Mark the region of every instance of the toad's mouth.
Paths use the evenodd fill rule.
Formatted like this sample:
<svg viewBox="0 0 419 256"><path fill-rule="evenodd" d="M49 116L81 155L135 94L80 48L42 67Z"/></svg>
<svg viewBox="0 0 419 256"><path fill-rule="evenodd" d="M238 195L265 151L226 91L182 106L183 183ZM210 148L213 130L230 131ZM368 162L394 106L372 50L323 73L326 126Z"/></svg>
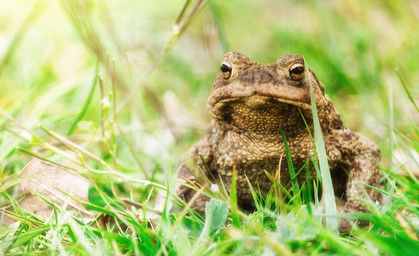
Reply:
<svg viewBox="0 0 419 256"><path fill-rule="evenodd" d="M258 89L251 88L233 89L234 87L226 89L227 88L219 88L213 91L211 95L208 99L208 105L211 112L217 112L232 102L246 102L248 107L258 107L268 102L276 102L281 107L283 104L296 106L304 110L311 111L310 94L305 88L300 88L292 86L282 86L275 88L275 90L268 86L260 85Z"/></svg>
<svg viewBox="0 0 419 256"><path fill-rule="evenodd" d="M278 133L282 130L285 132L294 130L298 127L305 127L303 117L305 110L311 110L311 105L306 103L293 101L285 99L272 97L272 95L268 96L254 95L250 96L232 97L220 100L212 106L209 102L209 107L214 119L218 122L230 125L239 129L239 130L253 132L260 134L266 134Z"/></svg>
<svg viewBox="0 0 419 256"><path fill-rule="evenodd" d="M289 105L298 107L305 110L311 110L311 105L305 102L287 99L279 97L267 96L263 96L255 94L256 95L246 96L247 95L233 97L222 99L214 103L212 108L216 110L222 108L226 105L236 102L244 102L249 109L253 107L257 108L266 104L276 104L280 107L283 105ZM209 103L210 107L212 105Z"/></svg>

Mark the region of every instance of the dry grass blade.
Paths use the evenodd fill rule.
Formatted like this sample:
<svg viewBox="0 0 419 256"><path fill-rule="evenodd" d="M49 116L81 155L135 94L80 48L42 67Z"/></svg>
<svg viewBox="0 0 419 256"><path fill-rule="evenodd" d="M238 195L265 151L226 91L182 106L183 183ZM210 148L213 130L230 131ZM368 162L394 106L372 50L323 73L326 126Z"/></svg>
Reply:
<svg viewBox="0 0 419 256"><path fill-rule="evenodd" d="M17 129L17 131L12 130L7 128L8 132L9 132L13 134L17 137L21 138L29 142L30 143L37 144L58 154L66 158L71 160L73 162L78 164L82 164L81 162L69 154L52 145L51 144L46 142L37 136L27 129L11 116L4 110L0 107L0 115L2 115L8 119Z"/></svg>
<svg viewBox="0 0 419 256"><path fill-rule="evenodd" d="M166 127L168 127L171 133L175 138L176 140L180 138L180 136L179 132L177 128L174 124L173 121L166 110L164 105L156 93L151 89L147 86L143 85L144 92L147 96L148 99L157 111L160 113L162 117L164 122L166 123Z"/></svg>
<svg viewBox="0 0 419 256"><path fill-rule="evenodd" d="M156 57L150 67L149 67L133 89L131 91L118 106L116 110L116 114L119 114L126 106L135 93L143 84L160 62L165 55L175 44L181 36L185 32L187 28L194 20L199 14L206 5L208 4L209 0L196 0L193 5L188 11L188 7L192 0L186 0L186 1L174 24L172 25L171 30L167 39L165 45L160 52Z"/></svg>
<svg viewBox="0 0 419 256"><path fill-rule="evenodd" d="M167 190L165 186L151 181L133 178L113 170L106 162L84 149L65 138L61 136L50 130L43 128L46 132L64 145L80 156L85 155L93 160L98 162L108 170L108 172L94 170L88 166L83 162L75 158L69 154L62 150L44 141L32 133L21 125L12 117L5 111L0 107L0 115L4 116L8 119L22 132L28 135L31 138L26 138L34 141L40 145L68 159L77 164L86 168L90 171L95 173L108 174L116 176L120 178L141 184L146 185L151 185L155 187L160 189ZM44 159L43 158L33 153L27 151L25 152L29 154L40 159ZM14 134L19 137L19 134L12 131L8 131Z"/></svg>
<svg viewBox="0 0 419 256"><path fill-rule="evenodd" d="M92 11L93 2L89 0L86 1L82 0L78 0L68 1L62 0L60 2L63 8L70 19L79 33L87 47L94 53L100 62L105 66L106 72L114 82L117 87L123 92L128 93L128 86L123 78L119 73L114 70L112 63L102 42L98 33L95 28L91 19L93 10Z"/></svg>
<svg viewBox="0 0 419 256"><path fill-rule="evenodd" d="M78 154L82 154L99 163L107 169L112 172L116 171L111 167L103 160L97 157L85 149L81 147L67 139L59 135L51 130L41 127L42 129L57 140L70 149Z"/></svg>
<svg viewBox="0 0 419 256"><path fill-rule="evenodd" d="M202 193L204 191L205 187L201 187L194 195L188 203L183 209L182 211L178 216L178 217L173 225L173 229L177 229L176 228L180 223L186 214L193 204L198 198Z"/></svg>
<svg viewBox="0 0 419 256"><path fill-rule="evenodd" d="M151 185L158 188L165 190L166 190L166 187L165 187L160 184L152 182L146 179L144 180L138 179L134 179L123 174L114 169L110 166L103 160L97 157L93 154L85 149L81 147L64 137L63 137L56 133L50 130L41 127L42 129L61 143L71 150L79 155L79 156L84 155L100 164L108 170L110 175L111 174L117 176L124 179L139 183L146 185ZM97 173L107 173L105 172L95 171L91 168L85 165L83 165L91 171L93 171Z"/></svg>

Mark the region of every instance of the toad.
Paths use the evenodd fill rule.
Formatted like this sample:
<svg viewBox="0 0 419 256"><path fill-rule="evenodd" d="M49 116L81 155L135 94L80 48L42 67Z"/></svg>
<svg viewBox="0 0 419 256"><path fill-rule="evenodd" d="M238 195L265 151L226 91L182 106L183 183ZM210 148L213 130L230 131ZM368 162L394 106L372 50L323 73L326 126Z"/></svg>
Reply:
<svg viewBox="0 0 419 256"><path fill-rule="evenodd" d="M310 80L313 87L316 104L338 208L338 212L365 212L364 201L368 194L373 201L378 200L379 193L365 185L376 187L379 181L379 171L380 151L378 146L372 141L359 133L351 131L344 127L339 113L335 108L329 96L325 94L325 87L318 79L314 71L307 67L301 55L285 55L272 64L261 64L250 60L246 55L231 51L225 55L208 100L208 107L213 119L204 137L186 152L180 162L180 176L184 182L198 184L205 187L209 191L212 184L223 184L228 192L232 183L233 168L236 172L236 192L239 206L245 209L254 209L254 202L248 180L255 191L267 192L274 184L265 172L273 176L280 174L278 178L282 186L289 188L291 179L285 155L284 136L288 145L293 165L296 172L308 164L310 172L301 171L296 178L300 186L307 182L308 176L312 183L316 177L316 172L311 161L316 156L311 135L314 131L310 89ZM184 185L179 185L176 194L188 202L198 191ZM202 193L197 195L192 207L199 213L204 213L205 203L210 199ZM340 223L339 230L343 232L352 226L345 220Z"/></svg>

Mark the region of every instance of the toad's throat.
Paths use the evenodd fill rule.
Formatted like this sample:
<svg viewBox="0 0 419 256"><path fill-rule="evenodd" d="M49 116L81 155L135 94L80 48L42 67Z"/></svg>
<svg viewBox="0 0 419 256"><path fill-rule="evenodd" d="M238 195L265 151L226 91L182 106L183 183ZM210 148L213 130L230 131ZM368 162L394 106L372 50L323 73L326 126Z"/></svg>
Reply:
<svg viewBox="0 0 419 256"><path fill-rule="evenodd" d="M281 130L286 134L292 135L300 132L300 127L305 127L303 115L302 111L300 111L300 107L293 104L289 104L277 99L257 96L250 96L252 97L247 97L228 99L216 103L212 111L213 116L218 123L227 125L240 131L244 131L262 135L276 135L280 134Z"/></svg>

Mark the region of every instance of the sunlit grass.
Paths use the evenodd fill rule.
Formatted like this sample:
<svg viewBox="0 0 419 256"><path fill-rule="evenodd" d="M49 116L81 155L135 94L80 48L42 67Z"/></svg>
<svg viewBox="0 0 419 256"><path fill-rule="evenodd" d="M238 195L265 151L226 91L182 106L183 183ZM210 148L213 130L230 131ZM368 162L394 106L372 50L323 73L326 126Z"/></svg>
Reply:
<svg viewBox="0 0 419 256"><path fill-rule="evenodd" d="M0 201L2 208L0 216L0 255L66 255L217 255L224 254L247 255L337 254L342 255L414 255L418 252L419 216L419 184L417 179L419 143L417 99L419 75L419 30L417 16L419 6L413 1L353 1L349 3L326 2L238 1L211 1L208 9L206 1L58 1L51 4L41 1L29 6L24 0L0 3L0 171ZM309 196L311 189L292 184L284 189L272 176L273 187L266 197L261 197L256 187L251 187L257 208L254 213L243 213L238 209L233 186L229 200L213 199L207 207L205 220L187 209L182 213L170 213L168 198L178 202L173 194L177 158L203 134L209 121L205 102L223 54L226 50L238 50L261 62L273 62L283 54L294 53L302 54L324 84L348 127L360 131L375 140L382 150L382 192L388 197L382 206L371 205L371 213L357 216L372 222L370 228L363 230L354 229L351 235L341 235L323 225L324 212L316 194ZM20 204L23 194L20 188L19 172L34 156L73 170L90 180L89 202L82 202L97 218L91 222L81 219L65 208L50 202L56 215L45 219L23 209ZM396 153L404 156L404 163L392 158Z"/></svg>

